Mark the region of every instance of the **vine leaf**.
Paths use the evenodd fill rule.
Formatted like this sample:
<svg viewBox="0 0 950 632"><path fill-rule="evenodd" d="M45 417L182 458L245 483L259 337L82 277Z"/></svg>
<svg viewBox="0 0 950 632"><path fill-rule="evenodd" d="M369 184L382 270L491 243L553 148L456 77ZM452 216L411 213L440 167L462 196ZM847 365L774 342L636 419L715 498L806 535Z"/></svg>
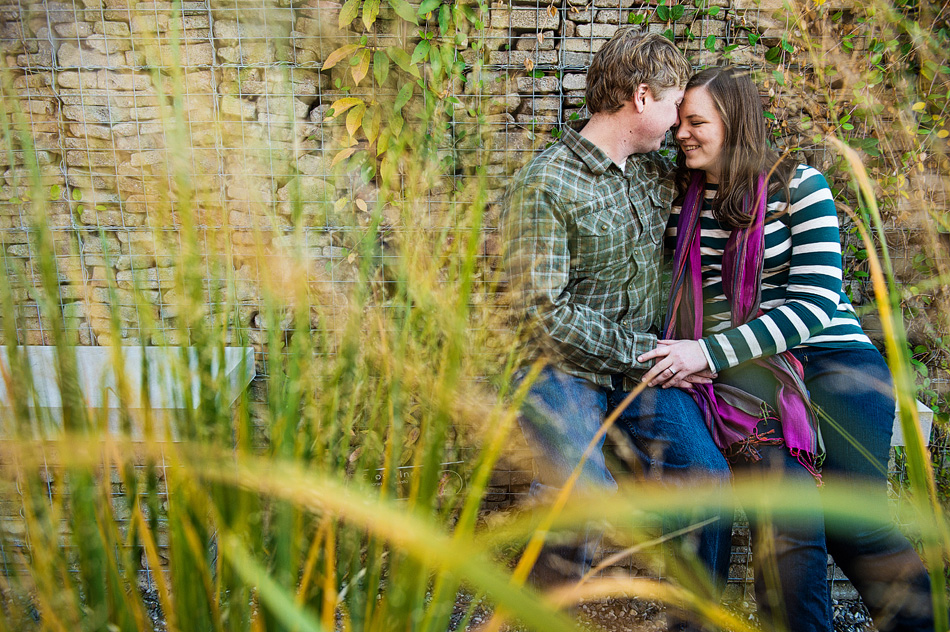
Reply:
<svg viewBox="0 0 950 632"><path fill-rule="evenodd" d="M418 20L415 11L409 3L405 0L387 0L387 1L397 15L401 18L415 25L418 25Z"/></svg>
<svg viewBox="0 0 950 632"><path fill-rule="evenodd" d="M412 64L409 54L404 50L396 46L392 46L387 48L386 52L390 59L398 65L401 69L418 78L421 78L420 72L416 66Z"/></svg>
<svg viewBox="0 0 950 632"><path fill-rule="evenodd" d="M366 107L364 103L360 103L350 110L346 118L346 128L350 136L355 138L356 133L359 129L363 122L364 115L366 111Z"/></svg>
<svg viewBox="0 0 950 632"><path fill-rule="evenodd" d="M379 12L380 4L380 0L365 0L362 15L362 20L366 29L370 29L375 22Z"/></svg>
<svg viewBox="0 0 950 632"><path fill-rule="evenodd" d="M326 70L331 68L341 61L343 59L360 48L360 45L356 44L347 44L335 50L329 54L322 67L322 70Z"/></svg>
<svg viewBox="0 0 950 632"><path fill-rule="evenodd" d="M341 8L339 16L339 26L341 29L350 25L357 16L359 9L360 0L347 0Z"/></svg>
<svg viewBox="0 0 950 632"><path fill-rule="evenodd" d="M364 49L360 55L357 63L351 67L351 72L355 85L358 85L363 78L368 74L371 56L369 49Z"/></svg>
<svg viewBox="0 0 950 632"><path fill-rule="evenodd" d="M422 40L416 45L409 63L414 65L426 59L430 50L431 46L430 42L427 40Z"/></svg>
<svg viewBox="0 0 950 632"><path fill-rule="evenodd" d="M390 61L387 55L382 50L377 50L373 56L373 70L376 81L379 86L382 86L385 82L388 76L390 67Z"/></svg>
<svg viewBox="0 0 950 632"><path fill-rule="evenodd" d="M363 129L367 139L370 144L374 143L379 135L381 123L381 115L379 107L373 105L372 107L368 108L367 115L364 116L363 123Z"/></svg>
<svg viewBox="0 0 950 632"><path fill-rule="evenodd" d="M423 16L439 7L441 0L424 0L420 5L416 13L418 16Z"/></svg>
<svg viewBox="0 0 950 632"><path fill-rule="evenodd" d="M342 150L335 156L331 162L331 168L335 166L344 160L352 155L357 151L357 147L350 147Z"/></svg>
<svg viewBox="0 0 950 632"><path fill-rule="evenodd" d="M359 98L351 97L343 97L334 102L331 107L334 113L332 117L328 117L332 120L347 110L355 106L363 103Z"/></svg>
<svg viewBox="0 0 950 632"><path fill-rule="evenodd" d="M400 90L395 99L394 104L394 112L400 112L403 106L405 106L411 98L414 90L414 83L408 81Z"/></svg>

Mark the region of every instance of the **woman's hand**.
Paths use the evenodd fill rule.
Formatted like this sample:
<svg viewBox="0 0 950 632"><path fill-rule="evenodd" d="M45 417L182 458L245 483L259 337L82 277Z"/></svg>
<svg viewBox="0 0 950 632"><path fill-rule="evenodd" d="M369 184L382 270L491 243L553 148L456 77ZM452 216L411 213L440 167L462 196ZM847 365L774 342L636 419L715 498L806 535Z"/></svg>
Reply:
<svg viewBox="0 0 950 632"><path fill-rule="evenodd" d="M710 368L699 342L694 340L659 340L656 348L639 356L637 361L642 362L656 359L655 365L644 375L643 380L651 386L690 388L694 383L709 383L717 376Z"/></svg>

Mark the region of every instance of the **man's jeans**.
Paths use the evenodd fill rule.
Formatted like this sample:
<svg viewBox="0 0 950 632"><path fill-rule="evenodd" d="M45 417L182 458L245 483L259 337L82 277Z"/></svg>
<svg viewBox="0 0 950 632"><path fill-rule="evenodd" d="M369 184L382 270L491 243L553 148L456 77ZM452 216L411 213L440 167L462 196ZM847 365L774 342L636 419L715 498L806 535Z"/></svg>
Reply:
<svg viewBox="0 0 950 632"><path fill-rule="evenodd" d="M730 484L730 471L727 463L710 436L696 404L686 392L675 388L666 389L646 388L621 414L614 425L627 439L647 477L669 484L712 484L720 490ZM605 388L547 366L531 388L523 408L521 426L536 455L539 479L533 487L562 487L605 419L627 396L618 377L614 382L614 388ZM696 554L721 589L727 576L731 541L732 510L704 503L704 509L692 515L664 521L664 528L667 532L714 518L713 522L699 530ZM586 460L577 487L577 492L615 490L618 486L606 466L602 439ZM577 577L589 568L595 547L589 541L587 546L579 547L576 561ZM519 383L524 377L524 371L515 376Z"/></svg>

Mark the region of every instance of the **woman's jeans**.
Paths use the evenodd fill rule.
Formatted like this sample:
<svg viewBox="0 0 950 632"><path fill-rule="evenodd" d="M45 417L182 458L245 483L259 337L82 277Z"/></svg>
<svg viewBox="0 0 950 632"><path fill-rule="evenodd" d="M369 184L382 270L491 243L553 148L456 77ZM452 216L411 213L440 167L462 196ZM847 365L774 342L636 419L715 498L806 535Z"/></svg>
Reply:
<svg viewBox="0 0 950 632"><path fill-rule="evenodd" d="M826 452L822 477L829 485L853 487L865 502L874 504L876 515L889 516L886 470L895 409L892 378L884 360L876 350L855 350L802 347L792 352L803 363L805 380L812 402L823 412L819 416ZM920 559L907 540L892 523L857 524L853 521L836 521L829 517L825 521L828 551L861 595L881 632L932 631L934 626L929 577ZM873 496L868 496L867 489L873 490Z"/></svg>
<svg viewBox="0 0 950 632"><path fill-rule="evenodd" d="M830 595L827 578L827 556L824 526L820 511L820 499L817 481L784 445L758 443L754 447L760 458L752 461L739 456L732 461L735 475L755 482L778 497L783 493L782 484L794 484L797 495L805 494L804 503L817 509L813 515L789 515L763 513L753 506L747 506L753 550L754 584L758 613L764 629L794 632L831 632L833 628ZM750 362L720 372L718 381L740 388L764 401L774 411L777 382L770 371ZM758 434L773 439L782 439L782 426L773 419L763 419L756 428Z"/></svg>
<svg viewBox="0 0 950 632"><path fill-rule="evenodd" d="M711 484L720 490L730 483L730 472L726 461L713 441L693 399L683 390L647 388L618 417L615 426L627 439L646 476L670 484ZM545 487L561 488L607 417L627 396L619 377L614 380L614 388L606 388L547 366L529 390L521 418L522 429L535 452L538 475L533 492ZM727 575L731 540L732 509L724 510L717 503L715 492L711 492L702 510L663 523L667 532L713 518L710 524L698 530L695 554L721 587ZM602 438L585 462L577 487L577 492L615 490L618 486L606 466ZM587 545L572 548L573 569L560 573L564 580L577 579L589 568L600 533L589 528ZM544 574L547 559L540 559L538 570ZM557 554L556 547L547 547L546 554ZM518 382L524 378L524 371L515 375Z"/></svg>

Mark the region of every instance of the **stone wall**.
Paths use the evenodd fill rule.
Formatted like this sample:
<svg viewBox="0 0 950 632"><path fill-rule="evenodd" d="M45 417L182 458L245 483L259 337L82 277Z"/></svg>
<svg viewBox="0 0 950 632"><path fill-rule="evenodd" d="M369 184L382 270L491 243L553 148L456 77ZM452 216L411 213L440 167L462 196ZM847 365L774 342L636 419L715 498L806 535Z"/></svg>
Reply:
<svg viewBox="0 0 950 632"><path fill-rule="evenodd" d="M0 0L0 43L6 66L2 91L12 151L0 152L5 179L0 194L0 233L15 295L18 343L49 345L51 328L37 305L40 269L30 236L37 227L32 196L44 198L45 220L53 229L61 314L76 344L100 345L110 341L108 279L116 279L122 339L188 344L188 334L180 329L182 280L174 265L183 255L182 228L194 229L199 255L210 262L202 278L211 304L220 289L229 287L241 308L231 318L252 329L252 342L261 345L259 306L264 284L282 273L252 254L262 247L277 269L296 214L306 240L308 277L318 299L329 305L343 304L355 264L345 230L365 224L367 203L375 199L374 186L335 172L331 162L346 134L342 117L327 117L331 104L345 95L366 96L399 89L392 79L347 91L345 64L321 70L331 51L366 36L377 49L398 44L409 52L438 19L429 13L419 29L407 27L383 2L378 22L366 30L358 19L345 29L338 28L341 6L329 0L263 0L255 4L206 0L179 3L100 0L25 3ZM555 125L582 114L586 69L592 56L621 25L643 22L652 31L669 32L697 66L725 61L770 70L762 84L763 105L774 113L777 144L803 147L806 161L826 169L831 160L809 134L823 125L809 108L818 97L783 90L784 78L805 72L786 36L798 27L780 0L714 0L672 6L632 0L565 0L558 5L511 0L485 5L478 24L462 35L483 44L463 46L464 75L446 87L445 96L460 100L445 153L454 159L445 177L457 181L484 174L493 203L511 174L553 136ZM904 242L893 259L909 273L924 236L896 231ZM843 38L852 24L846 0L833 0L822 5L843 15L822 37ZM483 254L493 258L500 245L491 228L498 209L490 205ZM919 185L946 203L938 178L923 172ZM910 202L901 211L912 225L919 209ZM763 62L771 49L778 49L778 65ZM849 40L858 55L867 42L856 38ZM853 289L858 303L866 301L860 282ZM436 183L431 194L437 198L447 187ZM196 211L182 218L181 204Z"/></svg>

